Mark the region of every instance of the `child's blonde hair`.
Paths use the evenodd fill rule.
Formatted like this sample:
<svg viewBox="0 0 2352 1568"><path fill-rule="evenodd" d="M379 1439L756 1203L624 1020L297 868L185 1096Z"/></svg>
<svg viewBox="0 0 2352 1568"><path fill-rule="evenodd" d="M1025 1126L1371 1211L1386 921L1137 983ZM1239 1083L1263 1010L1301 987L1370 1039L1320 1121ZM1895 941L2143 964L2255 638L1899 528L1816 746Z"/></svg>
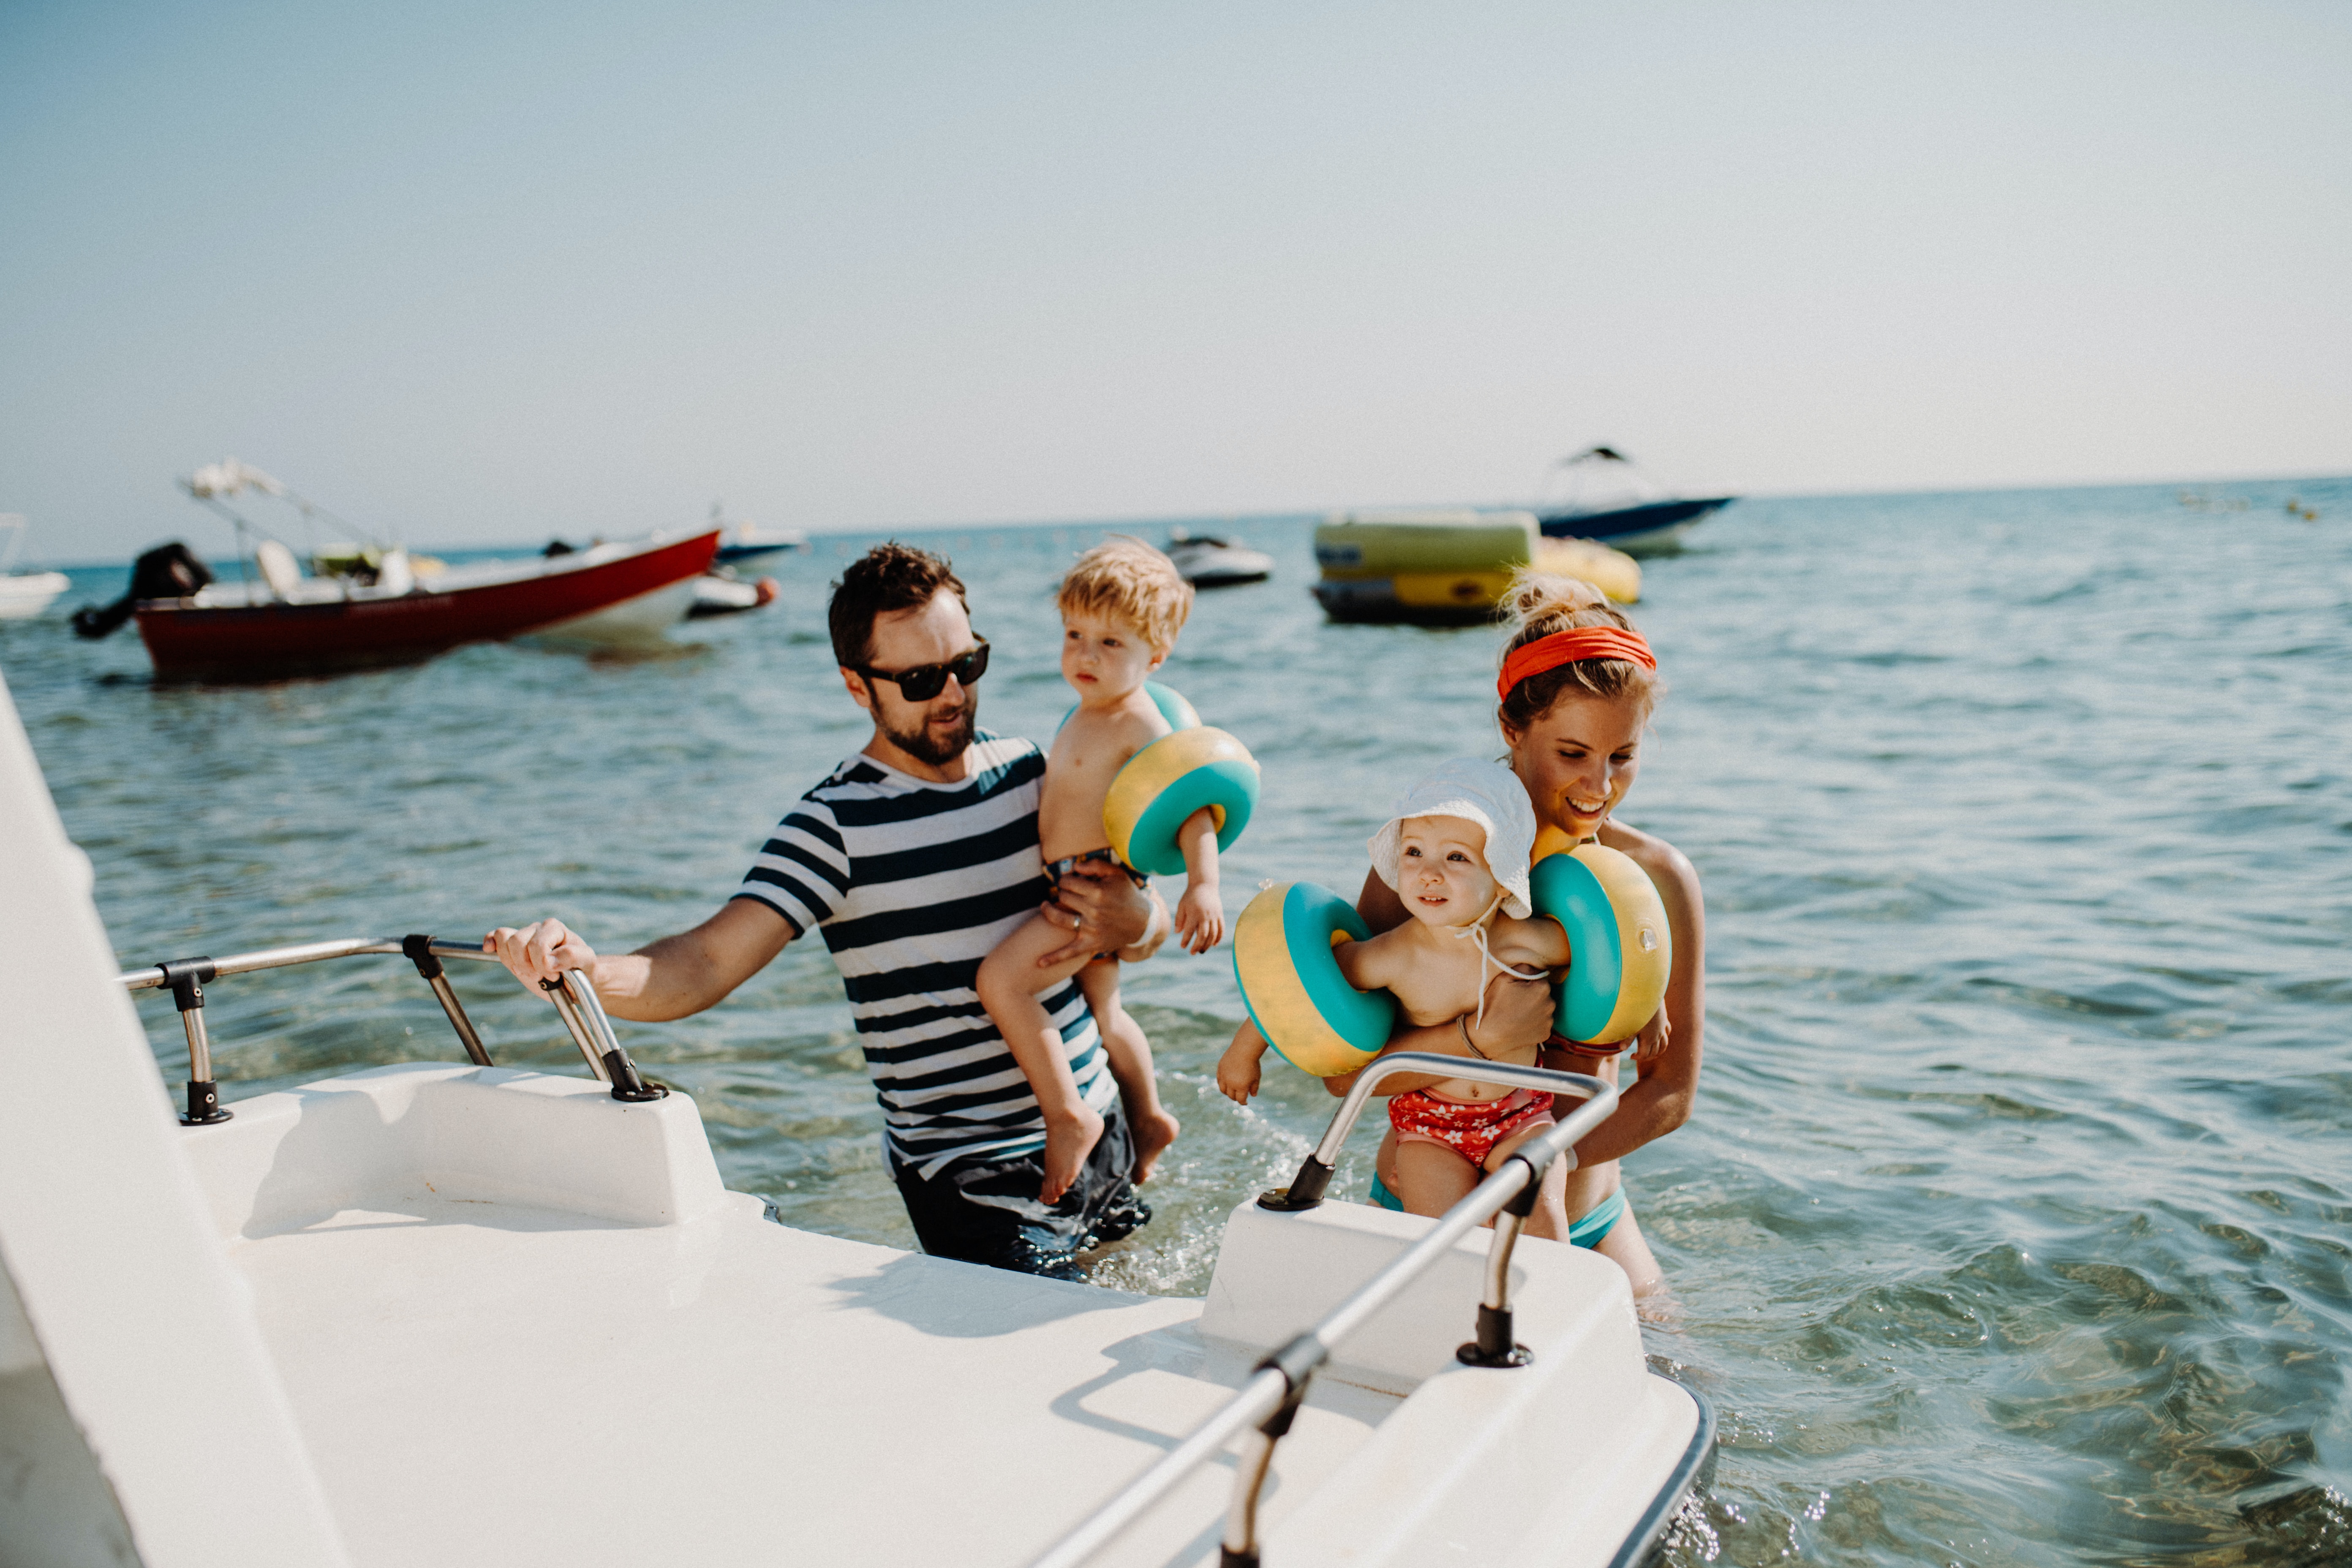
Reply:
<svg viewBox="0 0 2352 1568"><path fill-rule="evenodd" d="M1171 651L1192 606L1193 589L1175 569L1169 557L1140 540L1127 536L1113 536L1079 557L1062 583L1055 603L1065 617L1075 612L1112 615L1132 625L1160 657Z"/></svg>
<svg viewBox="0 0 2352 1568"><path fill-rule="evenodd" d="M1577 627L1611 626L1636 630L1631 619L1593 585L1578 580L1524 567L1516 573L1501 604L1513 629L1502 655L1507 660L1513 648ZM1654 671L1628 659L1589 658L1572 661L1532 675L1515 685L1501 702L1500 719L1515 730L1524 730L1546 713L1563 692L1573 691L1609 699L1632 698L1647 712L1664 689Z"/></svg>

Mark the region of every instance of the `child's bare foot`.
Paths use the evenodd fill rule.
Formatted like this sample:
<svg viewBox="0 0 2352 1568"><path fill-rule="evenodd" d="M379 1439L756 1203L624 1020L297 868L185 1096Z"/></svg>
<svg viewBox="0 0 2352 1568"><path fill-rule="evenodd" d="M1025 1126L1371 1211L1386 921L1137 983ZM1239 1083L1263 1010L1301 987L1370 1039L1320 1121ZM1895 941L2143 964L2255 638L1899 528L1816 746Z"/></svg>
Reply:
<svg viewBox="0 0 2352 1568"><path fill-rule="evenodd" d="M1137 1156L1131 1180L1138 1184L1149 1181L1160 1154L1176 1141L1181 1130L1181 1121L1171 1114L1162 1109L1130 1117L1131 1131Z"/></svg>
<svg viewBox="0 0 2352 1568"><path fill-rule="evenodd" d="M1046 1120L1046 1142L1043 1158L1044 1176L1039 1201L1048 1205L1055 1204L1073 1184L1084 1168L1087 1158L1101 1136L1105 1125L1101 1115L1080 1102L1072 1112L1061 1115L1049 1114Z"/></svg>

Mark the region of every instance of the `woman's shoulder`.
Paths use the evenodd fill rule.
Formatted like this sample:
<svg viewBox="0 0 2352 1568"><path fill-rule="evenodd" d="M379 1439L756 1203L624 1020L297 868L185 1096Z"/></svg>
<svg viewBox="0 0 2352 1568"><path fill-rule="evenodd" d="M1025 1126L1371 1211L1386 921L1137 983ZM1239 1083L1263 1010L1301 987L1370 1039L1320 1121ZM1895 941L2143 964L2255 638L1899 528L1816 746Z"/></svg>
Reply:
<svg viewBox="0 0 2352 1568"><path fill-rule="evenodd" d="M1641 866L1664 894L1677 891L1695 904L1701 897L1699 876L1688 858L1664 838L1612 818L1600 834L1602 845L1623 853Z"/></svg>

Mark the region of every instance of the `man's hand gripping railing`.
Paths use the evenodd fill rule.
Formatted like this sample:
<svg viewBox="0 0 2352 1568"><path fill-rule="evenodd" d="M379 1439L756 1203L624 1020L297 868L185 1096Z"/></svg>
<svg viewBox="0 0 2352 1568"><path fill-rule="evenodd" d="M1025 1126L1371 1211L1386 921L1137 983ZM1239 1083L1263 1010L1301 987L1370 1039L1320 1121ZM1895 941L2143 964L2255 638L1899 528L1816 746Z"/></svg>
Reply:
<svg viewBox="0 0 2352 1568"><path fill-rule="evenodd" d="M204 1011L204 985L228 975L352 956L399 955L407 957L432 989L470 1059L478 1066L493 1065L479 1035L448 982L441 961L449 958L498 962L478 945L413 934L400 939L344 939L263 950L220 958L191 958L127 972L117 978L126 990L169 989L179 1009L189 1047L190 1067L184 1125L208 1125L232 1119L232 1113L219 1105ZM611 1085L614 1098L635 1102L660 1098L667 1089L646 1082L619 1043L586 975L572 969L548 993L595 1078Z"/></svg>
<svg viewBox="0 0 2352 1568"><path fill-rule="evenodd" d="M1457 1358L1469 1365L1505 1368L1527 1365L1533 1357L1514 1341L1508 1289L1510 1255L1551 1162L1608 1119L1618 1102L1616 1088L1588 1075L1480 1062L1432 1053L1400 1052L1383 1056L1364 1069L1292 1184L1260 1197L1260 1206L1288 1213L1319 1205L1340 1148L1376 1084L1395 1073L1421 1073L1578 1096L1584 1103L1517 1150L1413 1244L1318 1323L1264 1359L1239 1392L1208 1421L1034 1562L1034 1568L1076 1568L1123 1531L1189 1473L1248 1428L1228 1510L1220 1568L1257 1568L1257 1500L1276 1444L1288 1429L1313 1374L1339 1344L1379 1312L1471 1231L1492 1216L1496 1221L1474 1339L1457 1348Z"/></svg>

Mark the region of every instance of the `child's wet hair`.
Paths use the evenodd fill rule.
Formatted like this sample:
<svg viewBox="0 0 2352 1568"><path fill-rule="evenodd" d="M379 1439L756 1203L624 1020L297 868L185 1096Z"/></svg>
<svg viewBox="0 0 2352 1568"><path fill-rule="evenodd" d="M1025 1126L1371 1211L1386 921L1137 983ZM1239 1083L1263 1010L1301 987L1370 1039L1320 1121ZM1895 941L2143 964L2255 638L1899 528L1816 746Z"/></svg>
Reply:
<svg viewBox="0 0 2352 1568"><path fill-rule="evenodd" d="M1550 636L1580 627L1612 626L1636 631L1632 620L1597 588L1580 580L1524 567L1516 572L1500 606L1514 628L1501 656L1507 659L1512 650ZM1646 715L1664 689L1655 672L1630 660L1593 658L1570 662L1534 674L1512 688L1500 705L1500 720L1514 730L1525 730L1542 717L1563 694L1572 693L1612 700L1630 699L1639 703Z"/></svg>
<svg viewBox="0 0 2352 1568"><path fill-rule="evenodd" d="M1171 651L1192 607L1193 590L1165 554L1138 538L1115 535L1083 554L1066 575L1056 596L1057 608L1066 617L1072 613L1108 614L1131 624L1160 656Z"/></svg>

